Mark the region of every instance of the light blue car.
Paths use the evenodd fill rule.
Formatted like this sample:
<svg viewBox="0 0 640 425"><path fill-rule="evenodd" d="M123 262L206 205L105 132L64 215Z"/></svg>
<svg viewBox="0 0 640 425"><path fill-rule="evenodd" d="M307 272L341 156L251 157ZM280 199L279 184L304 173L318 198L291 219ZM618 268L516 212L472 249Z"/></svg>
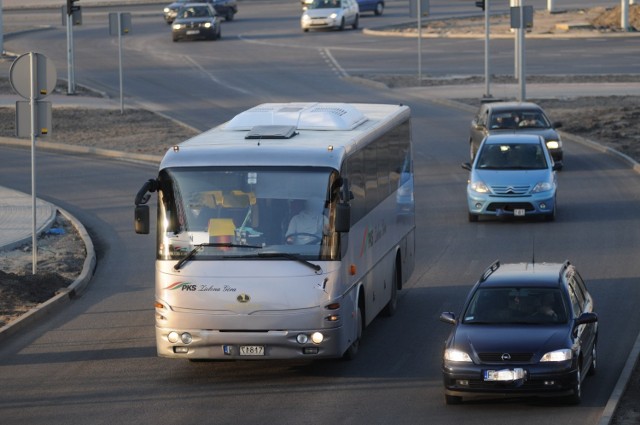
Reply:
<svg viewBox="0 0 640 425"><path fill-rule="evenodd" d="M550 222L556 218L556 196L557 182L556 171L559 167L554 162L541 136L528 134L510 134L508 135L488 135L482 142L473 163L463 163L462 167L470 172L467 190L469 221L476 222L481 215L522 217L540 215Z"/></svg>

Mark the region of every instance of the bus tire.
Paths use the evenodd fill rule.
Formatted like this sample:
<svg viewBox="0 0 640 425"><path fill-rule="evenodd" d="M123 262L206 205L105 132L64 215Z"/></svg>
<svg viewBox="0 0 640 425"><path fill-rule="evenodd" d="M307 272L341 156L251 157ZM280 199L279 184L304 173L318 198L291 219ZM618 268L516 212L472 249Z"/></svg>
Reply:
<svg viewBox="0 0 640 425"><path fill-rule="evenodd" d="M357 337L347 349L344 354L342 359L350 361L354 360L358 352L363 329L362 311L359 305L357 311Z"/></svg>

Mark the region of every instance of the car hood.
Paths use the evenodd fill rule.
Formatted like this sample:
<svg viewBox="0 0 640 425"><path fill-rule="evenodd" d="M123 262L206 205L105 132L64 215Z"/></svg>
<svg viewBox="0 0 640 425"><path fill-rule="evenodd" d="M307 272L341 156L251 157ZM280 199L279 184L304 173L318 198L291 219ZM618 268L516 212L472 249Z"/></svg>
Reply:
<svg viewBox="0 0 640 425"><path fill-rule="evenodd" d="M173 24L180 24L184 25L189 24L203 23L210 22L214 21L214 18L208 17L203 17L199 18L193 17L195 18L183 19L176 19Z"/></svg>
<svg viewBox="0 0 640 425"><path fill-rule="evenodd" d="M532 134L542 136L546 141L553 140L561 140L556 130L552 128L524 128L522 129L494 129L490 130L489 134Z"/></svg>
<svg viewBox="0 0 640 425"><path fill-rule="evenodd" d="M335 12L338 16L342 13L342 9L338 8L323 8L321 9L309 9L304 13L308 16L312 18L322 18L327 17Z"/></svg>
<svg viewBox="0 0 640 425"><path fill-rule="evenodd" d="M454 337L451 342L453 346L474 355L481 353L532 353L535 358L539 358L547 352L563 348L570 348L568 334L567 325L550 326L544 325L537 326L533 325L461 325L456 329Z"/></svg>
<svg viewBox="0 0 640 425"><path fill-rule="evenodd" d="M501 185L511 185L515 186L528 185L533 186L540 182L553 180L549 169L537 170L479 170L477 169L473 171L472 181L481 181L488 186Z"/></svg>

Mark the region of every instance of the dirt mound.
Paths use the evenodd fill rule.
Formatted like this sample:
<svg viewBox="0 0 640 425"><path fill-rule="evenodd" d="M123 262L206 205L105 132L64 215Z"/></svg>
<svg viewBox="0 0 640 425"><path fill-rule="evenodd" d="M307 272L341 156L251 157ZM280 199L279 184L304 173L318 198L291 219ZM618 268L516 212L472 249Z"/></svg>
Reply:
<svg viewBox="0 0 640 425"><path fill-rule="evenodd" d="M594 18L589 22L595 27L601 29L605 28L609 29L613 29L615 28L620 29L621 23L621 6L618 6L603 10L601 14ZM640 30L640 5L629 5L629 11L628 18L630 27L637 31Z"/></svg>

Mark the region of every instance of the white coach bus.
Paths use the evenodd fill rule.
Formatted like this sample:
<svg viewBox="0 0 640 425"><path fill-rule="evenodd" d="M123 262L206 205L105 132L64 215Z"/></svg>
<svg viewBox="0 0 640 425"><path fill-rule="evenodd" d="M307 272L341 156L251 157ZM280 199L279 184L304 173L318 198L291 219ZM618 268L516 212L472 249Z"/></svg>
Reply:
<svg viewBox="0 0 640 425"><path fill-rule="evenodd" d="M276 103L259 105L241 113L229 121L171 148L162 159L157 178L147 181L136 196L135 232L148 235L151 225L148 202L151 192L157 192L157 233L155 291L155 323L158 356L189 359L306 359L356 356L363 330L380 312L392 315L397 307L397 294L414 270L415 233L410 108L400 105L323 103Z"/></svg>

